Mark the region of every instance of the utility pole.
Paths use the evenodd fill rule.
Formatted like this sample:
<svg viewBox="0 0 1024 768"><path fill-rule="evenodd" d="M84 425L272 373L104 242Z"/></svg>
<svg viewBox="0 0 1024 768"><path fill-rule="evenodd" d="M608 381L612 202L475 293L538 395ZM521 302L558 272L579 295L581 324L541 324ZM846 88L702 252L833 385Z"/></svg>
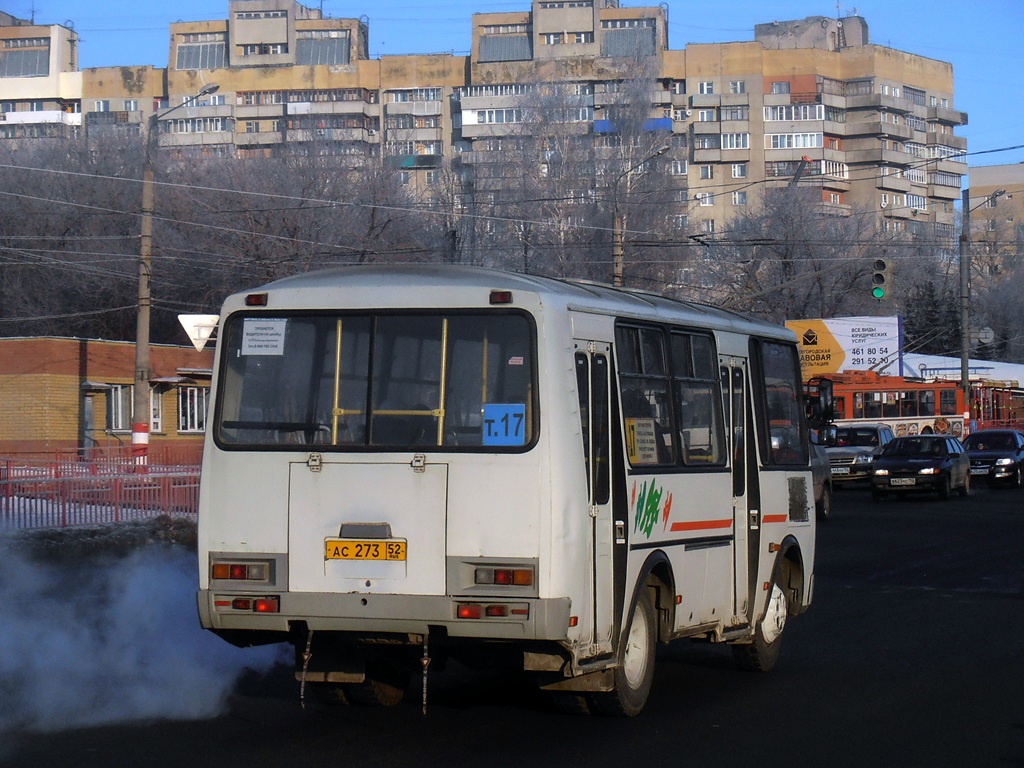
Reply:
<svg viewBox="0 0 1024 768"><path fill-rule="evenodd" d="M140 232L140 251L138 281L138 296L133 397L131 455L133 462L137 465L147 465L151 423L150 362L150 319L151 315L152 241L154 206L154 171L153 154L157 139L158 122L160 118L182 107L190 105L203 96L216 92L220 87L212 83L204 86L198 93L161 113L155 112L149 117L144 142L144 156Z"/></svg>
<svg viewBox="0 0 1024 768"><path fill-rule="evenodd" d="M958 255L959 267L960 298L961 344L961 386L963 391L965 407L969 414L971 405L970 394L969 361L970 346L969 315L969 282L970 260L970 189L965 187L962 191L962 216ZM969 415L965 420L969 423Z"/></svg>
<svg viewBox="0 0 1024 768"><path fill-rule="evenodd" d="M986 203L994 207L997 198L1006 194L1006 189L996 189L974 208L970 207L970 188L965 188L962 192L962 229L959 241L960 314L961 318L961 386L963 390L966 413L965 420L969 423L972 404L969 369L970 359L970 332L969 321L970 299L971 241L971 212Z"/></svg>

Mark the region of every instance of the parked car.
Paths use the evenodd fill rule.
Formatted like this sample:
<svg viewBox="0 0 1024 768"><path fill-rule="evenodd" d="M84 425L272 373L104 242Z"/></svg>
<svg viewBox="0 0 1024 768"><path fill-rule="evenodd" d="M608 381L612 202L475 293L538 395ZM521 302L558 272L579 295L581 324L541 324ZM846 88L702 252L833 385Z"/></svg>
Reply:
<svg viewBox="0 0 1024 768"><path fill-rule="evenodd" d="M991 429L972 433L963 442L971 463L970 473L974 479L986 479L991 485L1009 485L1020 489L1024 483L1024 433L1011 429Z"/></svg>
<svg viewBox="0 0 1024 768"><path fill-rule="evenodd" d="M831 469L832 480L835 485L870 479L873 460L882 447L895 438L891 428L884 424L860 424L856 425L837 425L836 430L835 443L826 448Z"/></svg>
<svg viewBox="0 0 1024 768"><path fill-rule="evenodd" d="M955 488L961 497L969 494L971 480L970 460L962 444L956 438L945 435L923 435L897 437L884 446L874 461L872 473L872 497L878 500L891 493L928 492L936 491L942 499L947 499Z"/></svg>

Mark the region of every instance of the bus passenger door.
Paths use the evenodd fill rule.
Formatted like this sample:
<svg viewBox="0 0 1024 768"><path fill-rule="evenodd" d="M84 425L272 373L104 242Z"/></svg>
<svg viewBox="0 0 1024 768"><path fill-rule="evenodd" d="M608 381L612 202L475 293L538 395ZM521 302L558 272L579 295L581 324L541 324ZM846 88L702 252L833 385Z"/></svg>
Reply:
<svg viewBox="0 0 1024 768"><path fill-rule="evenodd" d="M614 524L611 499L611 468L610 387L611 347L609 343L576 340L575 362L588 484L588 510L590 517L591 543L593 643L588 656L611 652L615 620L613 595L614 575Z"/></svg>
<svg viewBox="0 0 1024 768"><path fill-rule="evenodd" d="M721 376L729 439L734 525L734 620L750 621L750 577L756 574L756 569L751 569L751 557L756 555L758 536L758 488L755 456L750 431L750 394L747 384L746 361L740 358L721 358Z"/></svg>

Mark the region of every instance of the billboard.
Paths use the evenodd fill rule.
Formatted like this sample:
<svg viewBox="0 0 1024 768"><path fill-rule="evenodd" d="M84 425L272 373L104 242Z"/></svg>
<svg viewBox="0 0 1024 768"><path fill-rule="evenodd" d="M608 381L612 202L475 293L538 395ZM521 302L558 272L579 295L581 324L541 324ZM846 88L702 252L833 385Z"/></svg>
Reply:
<svg viewBox="0 0 1024 768"><path fill-rule="evenodd" d="M900 317L855 317L795 320L786 321L786 326L796 333L799 345L802 371L805 379L853 370L900 371L901 341Z"/></svg>

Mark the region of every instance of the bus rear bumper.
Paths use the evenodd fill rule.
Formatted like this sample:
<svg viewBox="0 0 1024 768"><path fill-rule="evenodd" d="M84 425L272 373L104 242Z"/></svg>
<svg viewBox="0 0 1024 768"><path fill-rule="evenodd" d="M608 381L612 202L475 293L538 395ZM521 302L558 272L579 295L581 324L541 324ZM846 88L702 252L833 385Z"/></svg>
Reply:
<svg viewBox="0 0 1024 768"><path fill-rule="evenodd" d="M444 627L449 637L514 640L566 641L570 624L571 599L567 598L541 598L459 597L355 593L341 594L319 593L268 593L264 595L245 595L199 590L197 597L201 626L216 632L229 630L232 635L247 631L259 634L278 632L287 634L293 624L302 623L310 630L330 632L428 634L431 628ZM260 598L277 598L278 612L257 611L254 606Z"/></svg>

